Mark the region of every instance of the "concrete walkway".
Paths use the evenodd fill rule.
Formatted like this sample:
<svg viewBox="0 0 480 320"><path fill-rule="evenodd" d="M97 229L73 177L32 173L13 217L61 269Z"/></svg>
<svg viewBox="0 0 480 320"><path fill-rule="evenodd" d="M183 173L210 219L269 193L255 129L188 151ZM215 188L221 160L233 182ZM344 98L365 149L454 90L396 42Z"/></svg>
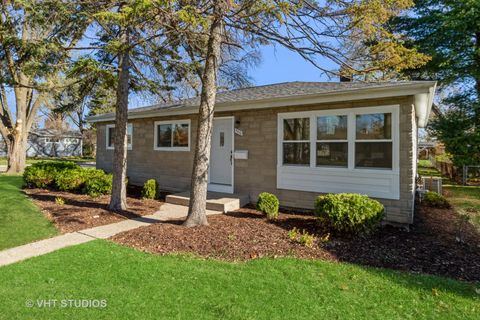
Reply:
<svg viewBox="0 0 480 320"><path fill-rule="evenodd" d="M106 239L119 233L145 226L170 220L184 219L187 215L188 211L188 207L166 203L160 207L160 210L151 215L140 217L102 226L95 227L46 239L20 246L0 251L0 266L2 266L14 263L37 256L43 255L63 248L88 242L97 239ZM207 215L223 214L217 211L207 210Z"/></svg>

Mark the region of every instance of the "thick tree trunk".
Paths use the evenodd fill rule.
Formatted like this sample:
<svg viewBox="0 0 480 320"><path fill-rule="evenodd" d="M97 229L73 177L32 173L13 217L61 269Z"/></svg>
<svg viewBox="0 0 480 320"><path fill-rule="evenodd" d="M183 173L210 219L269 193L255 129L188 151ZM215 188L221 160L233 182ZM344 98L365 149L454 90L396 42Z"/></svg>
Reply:
<svg viewBox="0 0 480 320"><path fill-rule="evenodd" d="M9 141L5 141L7 145L7 174L14 174L23 173L26 165L26 157L27 139L28 133L25 133L25 128L23 127L23 123L21 120L17 122L15 130L15 135L11 136Z"/></svg>
<svg viewBox="0 0 480 320"><path fill-rule="evenodd" d="M7 173L10 174L22 173L24 171L26 164L26 142L22 139L17 139L11 143L9 147L7 147Z"/></svg>
<svg viewBox="0 0 480 320"><path fill-rule="evenodd" d="M208 40L207 54L204 71L202 79L202 88L196 141L193 167L191 185L190 199L188 215L184 225L188 227L202 225L208 225L206 214L207 186L208 182L208 174L211 144L211 140L214 112L214 108L217 86L216 82L220 52L222 32L222 21L221 16L217 16L211 26L209 41Z"/></svg>
<svg viewBox="0 0 480 320"><path fill-rule="evenodd" d="M126 191L127 153L127 131L128 109L129 79L129 50L125 49L119 56L119 80L117 89L115 127L113 169L113 180L111 200L109 205L109 209L114 211L127 210ZM129 33L128 28L123 31L122 40L127 47L129 44Z"/></svg>

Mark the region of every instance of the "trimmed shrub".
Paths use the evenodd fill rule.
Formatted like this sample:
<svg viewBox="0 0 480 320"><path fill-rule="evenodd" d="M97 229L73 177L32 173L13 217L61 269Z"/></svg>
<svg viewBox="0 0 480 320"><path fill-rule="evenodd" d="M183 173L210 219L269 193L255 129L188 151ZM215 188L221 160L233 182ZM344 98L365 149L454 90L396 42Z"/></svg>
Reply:
<svg viewBox="0 0 480 320"><path fill-rule="evenodd" d="M157 183L155 179L148 179L144 184L142 191L142 197L145 199L155 199L157 194Z"/></svg>
<svg viewBox="0 0 480 320"><path fill-rule="evenodd" d="M23 176L26 186L32 188L46 188L54 186L55 180L58 173L68 169L79 169L80 167L76 164L72 162L66 161L41 161L25 168Z"/></svg>
<svg viewBox="0 0 480 320"><path fill-rule="evenodd" d="M446 198L442 195L436 192L427 191L423 196L422 203L426 205L431 207L444 208L449 208L450 204Z"/></svg>
<svg viewBox="0 0 480 320"><path fill-rule="evenodd" d="M112 178L113 178L112 174L106 174L103 170L97 169L85 169L84 172L85 181L83 191L86 195L87 194L92 197L97 197L101 195L110 194L112 190Z"/></svg>
<svg viewBox="0 0 480 320"><path fill-rule="evenodd" d="M369 233L375 230L379 225L384 215L384 207L381 203L366 196L358 194L341 193L339 194L330 194L316 197L314 213L320 221L337 231L343 233L358 234Z"/></svg>
<svg viewBox="0 0 480 320"><path fill-rule="evenodd" d="M279 205L279 201L277 197L273 194L265 192L263 192L259 195L256 206L257 210L258 210L265 214L269 220L276 219L278 216Z"/></svg>
<svg viewBox="0 0 480 320"><path fill-rule="evenodd" d="M65 191L75 191L80 190L85 182L85 175L84 173L86 170L78 168L80 169L69 169L61 171L56 174L55 181L55 186L58 190Z"/></svg>

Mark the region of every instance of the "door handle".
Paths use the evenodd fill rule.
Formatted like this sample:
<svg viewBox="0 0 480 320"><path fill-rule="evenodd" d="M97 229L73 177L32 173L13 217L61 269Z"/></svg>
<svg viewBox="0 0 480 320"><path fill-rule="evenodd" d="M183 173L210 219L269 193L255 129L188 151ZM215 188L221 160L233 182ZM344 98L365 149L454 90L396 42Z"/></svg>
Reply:
<svg viewBox="0 0 480 320"><path fill-rule="evenodd" d="M232 165L233 163L233 151L231 151L230 154L230 161Z"/></svg>

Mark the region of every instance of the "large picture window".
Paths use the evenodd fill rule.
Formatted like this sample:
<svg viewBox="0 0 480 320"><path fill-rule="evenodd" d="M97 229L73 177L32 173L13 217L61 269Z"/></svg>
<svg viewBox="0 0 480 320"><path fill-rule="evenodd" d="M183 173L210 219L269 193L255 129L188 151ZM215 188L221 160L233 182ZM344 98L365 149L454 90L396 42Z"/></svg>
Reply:
<svg viewBox="0 0 480 320"><path fill-rule="evenodd" d="M115 131L115 125L111 124L113 125L107 125L106 128L106 148L112 150L114 149ZM127 149L130 150L132 149L133 139L133 125L131 124L127 124Z"/></svg>
<svg viewBox="0 0 480 320"><path fill-rule="evenodd" d="M379 169L390 170L394 169L394 138L393 129L394 109L387 107L388 112L381 107L347 109L346 110L290 113L280 115L281 127L280 143L281 151L281 165L291 165L322 168L326 167L356 169Z"/></svg>
<svg viewBox="0 0 480 320"><path fill-rule="evenodd" d="M169 121L155 122L154 131L155 129L154 150L175 151L190 151L190 120L182 120L180 121Z"/></svg>

